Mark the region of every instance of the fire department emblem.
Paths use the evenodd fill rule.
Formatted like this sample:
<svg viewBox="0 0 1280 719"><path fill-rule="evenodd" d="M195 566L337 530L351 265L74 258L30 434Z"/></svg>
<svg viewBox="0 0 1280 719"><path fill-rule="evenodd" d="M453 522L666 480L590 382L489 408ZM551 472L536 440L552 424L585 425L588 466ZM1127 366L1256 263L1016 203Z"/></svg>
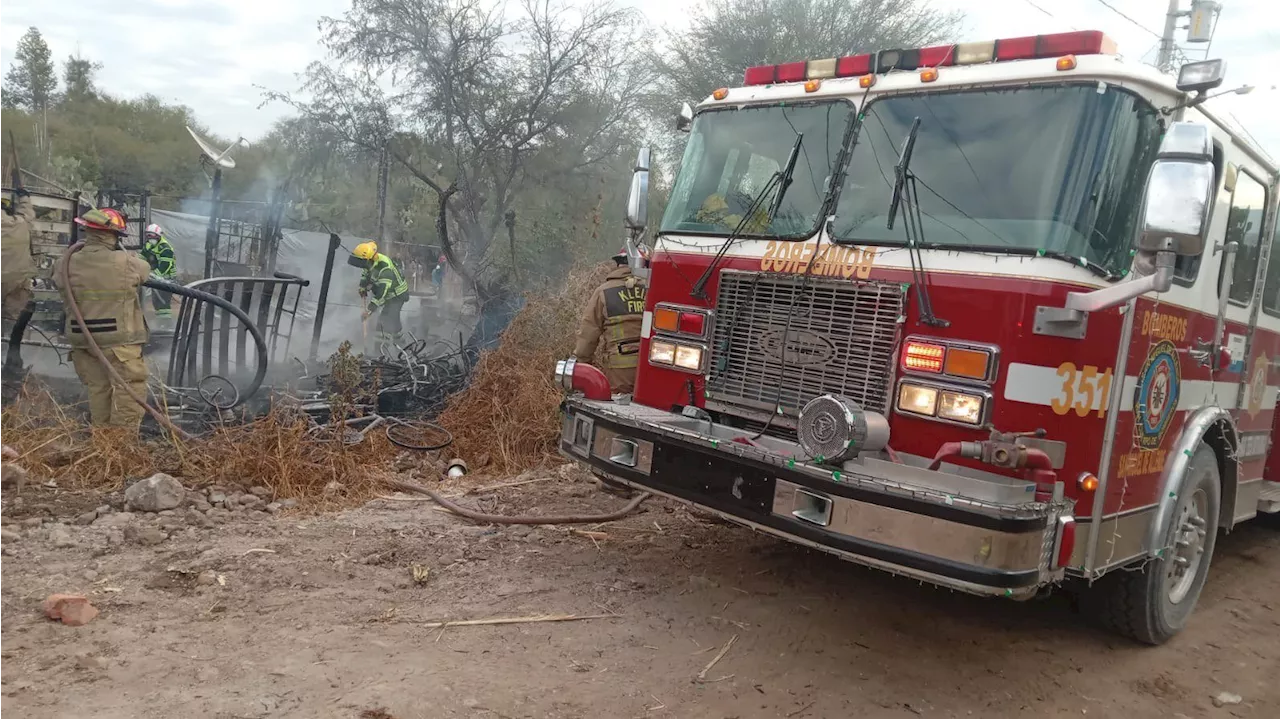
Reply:
<svg viewBox="0 0 1280 719"><path fill-rule="evenodd" d="M1177 409L1181 383L1180 366L1176 347L1168 340L1157 343L1152 348L1138 378L1138 390L1135 398L1134 413L1138 431L1137 438L1139 445L1146 450L1159 447Z"/></svg>
<svg viewBox="0 0 1280 719"><path fill-rule="evenodd" d="M1267 373L1270 362L1266 355L1260 355L1255 358L1253 371L1250 378L1247 402L1247 411L1251 419L1261 411L1267 388Z"/></svg>

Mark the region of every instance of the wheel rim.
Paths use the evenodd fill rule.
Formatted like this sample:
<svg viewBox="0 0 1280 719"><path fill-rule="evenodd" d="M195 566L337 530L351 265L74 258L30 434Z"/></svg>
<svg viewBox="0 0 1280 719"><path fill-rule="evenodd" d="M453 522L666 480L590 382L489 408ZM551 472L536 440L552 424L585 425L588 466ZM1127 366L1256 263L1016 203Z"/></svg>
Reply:
<svg viewBox="0 0 1280 719"><path fill-rule="evenodd" d="M1176 517L1171 554L1166 559L1166 573L1165 582L1168 599L1173 604L1178 604L1187 597L1195 583L1204 554L1208 498L1204 489L1198 489L1180 504Z"/></svg>

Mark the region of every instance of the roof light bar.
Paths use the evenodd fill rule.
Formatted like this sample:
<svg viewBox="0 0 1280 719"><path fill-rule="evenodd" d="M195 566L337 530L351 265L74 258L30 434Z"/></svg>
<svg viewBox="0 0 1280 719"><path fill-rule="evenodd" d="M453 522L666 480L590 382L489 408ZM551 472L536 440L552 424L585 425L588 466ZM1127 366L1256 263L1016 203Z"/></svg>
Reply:
<svg viewBox="0 0 1280 719"><path fill-rule="evenodd" d="M992 41L982 42L963 43L955 46L955 64L962 65L984 63L993 61L995 57L996 42Z"/></svg>
<svg viewBox="0 0 1280 719"><path fill-rule="evenodd" d="M1009 38L991 41L944 45L915 49L887 49L876 52L844 57L751 67L745 71L744 84L749 86L796 82L818 79L858 77L895 71L913 71L926 68L1033 59L1056 58L1071 55L1114 54L1118 51L1115 42L1099 31L1078 31L1074 32Z"/></svg>
<svg viewBox="0 0 1280 719"><path fill-rule="evenodd" d="M777 82L784 83L804 81L808 64L804 61L781 64L777 66Z"/></svg>
<svg viewBox="0 0 1280 719"><path fill-rule="evenodd" d="M765 85L774 83L776 78L776 66L771 65L748 68L745 72L744 85L750 86L755 85Z"/></svg>
<svg viewBox="0 0 1280 719"><path fill-rule="evenodd" d="M870 74L872 65L872 55L868 54L860 54L862 55L842 57L837 60L837 69L836 73L837 77L852 77Z"/></svg>
<svg viewBox="0 0 1280 719"><path fill-rule="evenodd" d="M837 58L830 58L819 60L810 60L807 66L806 79L822 79L835 77L837 72Z"/></svg>

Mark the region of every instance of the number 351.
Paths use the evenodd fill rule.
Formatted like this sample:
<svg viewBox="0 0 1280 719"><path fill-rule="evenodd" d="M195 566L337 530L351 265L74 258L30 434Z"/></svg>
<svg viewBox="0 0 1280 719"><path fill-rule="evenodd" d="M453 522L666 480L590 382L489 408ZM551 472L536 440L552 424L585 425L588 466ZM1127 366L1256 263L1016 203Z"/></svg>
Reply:
<svg viewBox="0 0 1280 719"><path fill-rule="evenodd" d="M1066 362L1058 367L1057 374L1063 381L1059 397L1051 400L1051 407L1056 414L1065 415L1073 409L1078 417L1085 417L1096 408L1098 418L1105 416L1112 380L1112 369L1108 368L1104 371L1100 372L1098 367L1089 364L1078 369L1074 363Z"/></svg>

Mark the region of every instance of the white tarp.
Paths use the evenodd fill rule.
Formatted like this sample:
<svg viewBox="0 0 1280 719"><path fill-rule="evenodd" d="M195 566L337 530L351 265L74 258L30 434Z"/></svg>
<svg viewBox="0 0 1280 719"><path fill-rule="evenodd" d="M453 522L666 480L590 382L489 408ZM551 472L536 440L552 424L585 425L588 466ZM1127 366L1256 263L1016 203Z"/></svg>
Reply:
<svg viewBox="0 0 1280 719"><path fill-rule="evenodd" d="M329 234L284 228L275 265L277 271L295 275L309 281L310 285L304 288L291 344L291 353L304 357L310 344L312 320L315 314L329 243ZM347 257L354 245L367 240L342 235L342 247L337 251L328 297L321 351L330 351L344 339L359 343L362 337L361 304L357 292L361 271L347 263ZM206 216L152 209L151 221L162 226L166 237L174 247L179 277L187 283L204 273L205 243L209 220Z"/></svg>
<svg viewBox="0 0 1280 719"><path fill-rule="evenodd" d="M291 344L291 354L304 356L310 345L312 320L315 314L329 243L328 233L283 228L276 263L276 271L295 275L309 281L310 285L304 288ZM362 304L357 292L361 270L348 264L347 259L355 245L369 240L348 235L340 235L342 244L336 254L325 315L320 357L332 352L341 341L350 340L358 347L365 346L366 331L362 326ZM180 281L191 282L203 274L206 236L209 220L207 216L153 209L150 221L160 225L174 247ZM456 340L457 333L462 329L469 335L471 323L454 321L442 324L436 319L430 329L431 334ZM405 329L421 338L428 329L414 319L420 313L417 300L411 300L404 312ZM407 277L412 287L429 282L429 268L418 277ZM367 337L372 338L374 329L372 321L367 329ZM448 296L461 297L460 289L456 288ZM458 299L449 304L460 305L462 300ZM451 272L446 279L455 279Z"/></svg>

